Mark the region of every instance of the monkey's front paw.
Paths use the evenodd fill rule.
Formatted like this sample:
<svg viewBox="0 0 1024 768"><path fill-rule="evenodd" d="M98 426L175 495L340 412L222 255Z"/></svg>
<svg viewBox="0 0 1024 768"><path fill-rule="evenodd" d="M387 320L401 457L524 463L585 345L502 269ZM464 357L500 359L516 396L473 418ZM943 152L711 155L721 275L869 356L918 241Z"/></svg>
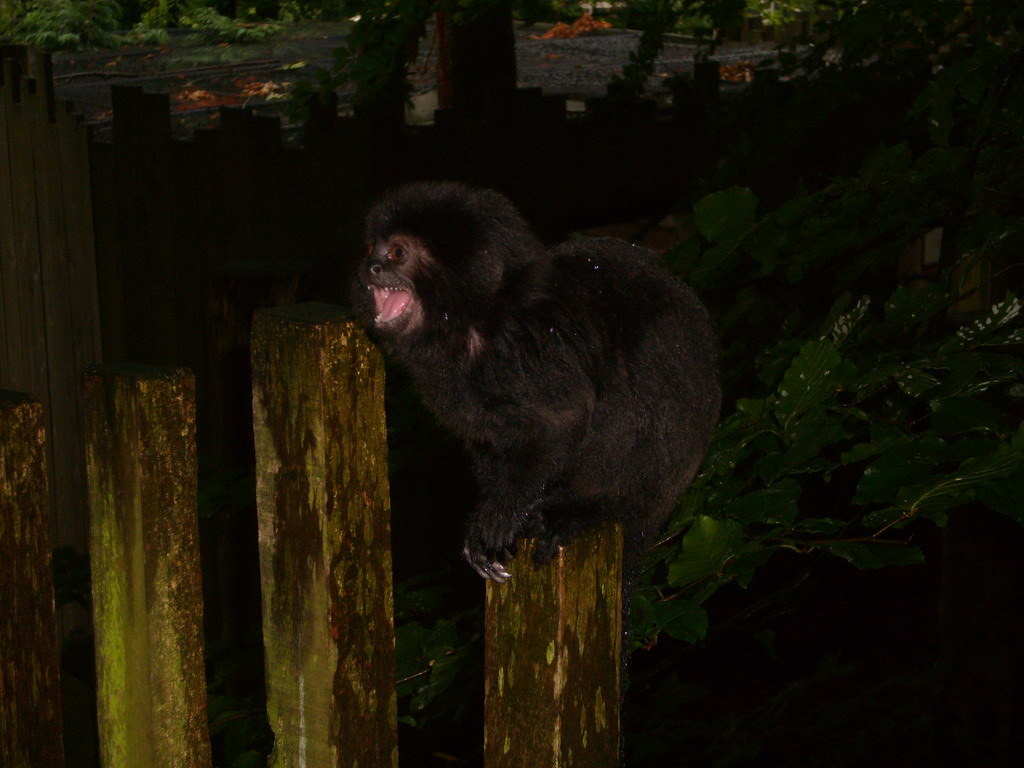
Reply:
<svg viewBox="0 0 1024 768"><path fill-rule="evenodd" d="M497 583L504 583L513 575L499 562L493 561L482 553L478 551L473 551L468 543L463 550L463 556L479 575L485 579L491 580Z"/></svg>

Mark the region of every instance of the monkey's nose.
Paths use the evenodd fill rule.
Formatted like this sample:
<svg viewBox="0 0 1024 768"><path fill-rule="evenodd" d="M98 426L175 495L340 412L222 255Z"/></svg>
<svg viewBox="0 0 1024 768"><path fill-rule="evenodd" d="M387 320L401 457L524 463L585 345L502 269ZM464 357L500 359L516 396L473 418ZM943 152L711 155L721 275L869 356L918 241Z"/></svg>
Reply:
<svg viewBox="0 0 1024 768"><path fill-rule="evenodd" d="M379 275L382 273L383 269L382 265L378 263L375 263L370 266L369 271L374 275Z"/></svg>

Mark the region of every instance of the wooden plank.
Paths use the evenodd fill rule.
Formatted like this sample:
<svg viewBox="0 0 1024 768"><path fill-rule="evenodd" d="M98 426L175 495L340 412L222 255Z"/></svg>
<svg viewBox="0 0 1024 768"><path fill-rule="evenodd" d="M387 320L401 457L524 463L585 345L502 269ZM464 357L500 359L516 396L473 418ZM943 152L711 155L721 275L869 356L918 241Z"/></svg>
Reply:
<svg viewBox="0 0 1024 768"><path fill-rule="evenodd" d="M166 768L210 765L203 656L201 591L198 544L194 385L191 373L182 368L153 368L123 364L94 367L85 374L86 455L92 523L90 552L96 645L97 703L101 756L104 768Z"/></svg>
<svg viewBox="0 0 1024 768"><path fill-rule="evenodd" d="M256 157L250 112L239 108L222 108L219 113L220 124L219 133L220 140L219 149L221 173L217 183L223 189L221 214L225 217L221 224L225 233L230 233L230 238L220 254L222 258L243 258L257 251L261 237L257 232L259 223L253 215L253 200L256 192L253 174L253 163L258 162Z"/></svg>
<svg viewBox="0 0 1024 768"><path fill-rule="evenodd" d="M59 651L57 645L51 561L49 505L43 412L39 400L13 392L0 391L0 558L4 565L4 576L0 581L0 765L16 768L60 768L64 765L60 714Z"/></svg>
<svg viewBox="0 0 1024 768"><path fill-rule="evenodd" d="M14 250L13 185L9 154L11 142L8 132L8 113L13 103L13 95L8 66L0 56L0 385L13 386L12 373L15 325L17 318L14 297L14 282L11 276ZM13 339L9 345L8 336Z"/></svg>
<svg viewBox="0 0 1024 768"><path fill-rule="evenodd" d="M102 362L102 347L96 262L92 191L88 131L80 115L71 111L70 103L60 101L57 119L58 143L62 184L61 192L64 215L64 234L69 285L74 287L69 296L72 316L77 319L73 331L76 370L79 374L86 366Z"/></svg>
<svg viewBox="0 0 1024 768"><path fill-rule="evenodd" d="M259 309L298 302L301 277L296 266L282 260L272 264L251 261L220 265L214 269L210 281L206 344L208 381L205 408L200 398L200 422L205 426L200 435L200 454L212 473L224 473L254 467L250 346L251 329L254 312ZM260 608L258 573L258 554L253 515L215 509L202 523L210 550L215 552L203 574L213 578L203 584L206 590L207 637L225 641L240 648Z"/></svg>
<svg viewBox="0 0 1024 768"><path fill-rule="evenodd" d="M87 366L103 361L100 321L87 131L79 115L72 113L68 103L59 101L55 124L60 188L58 204L63 213L63 249L64 293L60 300L66 302L70 324L64 331L69 342L70 357L66 362L67 383L72 388L67 394L67 431L62 453L64 464L54 466L63 482L56 490L60 513L56 541L60 546L72 546L80 552L87 552L89 545L89 519L86 506L80 500L87 497L81 375ZM72 602L61 607L60 618L63 634L92 623L87 609Z"/></svg>
<svg viewBox="0 0 1024 768"><path fill-rule="evenodd" d="M45 350L45 331L39 257L38 220L32 146L33 111L39 103L35 81L18 76L20 69L12 58L3 58L6 135L4 145L7 161L9 212L3 212L7 226L0 227L0 242L2 246L3 318L8 351L5 363L0 369L0 386L27 392L44 400L48 390Z"/></svg>
<svg viewBox="0 0 1024 768"><path fill-rule="evenodd" d="M115 150L112 144L89 140L89 162L94 230L97 292L99 303L100 326L102 330L102 361L123 360L128 358L127 347L123 273Z"/></svg>
<svg viewBox="0 0 1024 768"><path fill-rule="evenodd" d="M317 303L257 312L253 329L253 401L257 464L257 494L269 719L275 738L272 768L315 766L322 768L397 767L396 717L387 454L383 406L383 366L380 354L339 308Z"/></svg>
<svg viewBox="0 0 1024 768"><path fill-rule="evenodd" d="M616 527L608 527L596 534L576 541L547 566L536 570L530 564L533 540L521 541L513 578L502 586L488 581L485 626L485 734L484 763L487 768L573 768L618 768L620 756L619 737L622 553L621 535Z"/></svg>
<svg viewBox="0 0 1024 768"><path fill-rule="evenodd" d="M85 491L84 469L81 464L82 456L79 411L81 369L77 367L74 352L76 330L85 319L73 315L70 297L85 288L71 282L68 271L62 181L66 169L62 167L57 126L51 120L51 106L46 94L51 90L49 78L42 81L43 91L24 104L31 110L25 114L31 125L31 145L25 149L31 153L34 172L39 271L41 283L43 345L48 376L48 391L44 400L47 406L53 507L54 541L56 546L73 545L84 551L88 544L87 518L81 504ZM35 68L47 76L48 58L37 59Z"/></svg>
<svg viewBox="0 0 1024 768"><path fill-rule="evenodd" d="M147 363L167 364L177 361L176 290L173 280L179 274L168 265L166 239L169 229L166 201L167 148L170 137L169 117L161 122L153 119L156 108L154 98L137 87L116 86L111 89L113 110L115 167L119 217L124 306L126 325L126 351L129 359Z"/></svg>
<svg viewBox="0 0 1024 768"><path fill-rule="evenodd" d="M145 185L143 212L146 243L138 275L146 281L149 303L144 316L147 323L147 351L155 362L190 367L197 376L202 374L202 354L195 353L195 347L202 348L202 340L193 323L201 318L203 275L186 268L177 246L177 227L173 219L174 181L177 171L172 162L172 144L169 97L165 94L142 93L140 106L139 145L141 168L135 170Z"/></svg>
<svg viewBox="0 0 1024 768"><path fill-rule="evenodd" d="M44 287L40 255L41 248L39 197L41 189L45 195L45 182L37 178L37 153L33 147L41 138L36 135L41 115L46 115L46 98L39 93L37 80L19 75L26 69L26 50L14 49L14 57L3 58L6 129L6 146L10 184L10 220L1 229L11 230L0 268L3 273L3 312L8 356L0 367L0 386L26 392L41 400L48 430L51 435L53 410L50 404L50 383L47 353ZM56 483L49 483L51 525L55 525L58 509L56 502ZM55 468L53 439L46 443L49 468Z"/></svg>

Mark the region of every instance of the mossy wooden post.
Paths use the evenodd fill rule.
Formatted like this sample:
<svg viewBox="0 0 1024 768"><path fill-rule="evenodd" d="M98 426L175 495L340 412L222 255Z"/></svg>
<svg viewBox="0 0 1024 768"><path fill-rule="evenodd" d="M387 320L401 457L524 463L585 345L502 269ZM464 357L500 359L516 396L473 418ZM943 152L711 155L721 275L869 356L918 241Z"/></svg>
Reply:
<svg viewBox="0 0 1024 768"><path fill-rule="evenodd" d="M547 566L537 570L530 564L533 540L520 541L520 550L510 568L515 575L505 585L488 582L485 627L485 735L484 761L486 768L615 768L620 764L619 737L622 551L621 536L616 527L607 527L597 534L576 541Z"/></svg>
<svg viewBox="0 0 1024 768"><path fill-rule="evenodd" d="M85 377L86 458L91 520L90 547L95 634L100 748L103 768L169 768L211 765L203 655L201 586L198 540L194 381L188 369L107 364L87 370Z"/></svg>
<svg viewBox="0 0 1024 768"><path fill-rule="evenodd" d="M41 403L26 395L0 390L0 562L4 573L0 581L0 766L12 768L59 768L64 765L61 733L59 667L51 563L49 501L46 467L44 418Z"/></svg>
<svg viewBox="0 0 1024 768"><path fill-rule="evenodd" d="M383 367L379 353L339 308L322 304L305 304L256 312L252 332L254 428L257 463L257 491L269 721L275 735L272 767L313 766L320 768L397 768L396 711L387 453L383 406Z"/></svg>

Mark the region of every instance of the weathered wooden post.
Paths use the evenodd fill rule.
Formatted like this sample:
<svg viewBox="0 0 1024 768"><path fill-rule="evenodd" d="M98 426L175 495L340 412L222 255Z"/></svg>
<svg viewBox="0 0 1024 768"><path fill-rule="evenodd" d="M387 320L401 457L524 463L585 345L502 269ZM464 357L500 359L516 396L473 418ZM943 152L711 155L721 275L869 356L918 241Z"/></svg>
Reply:
<svg viewBox="0 0 1024 768"><path fill-rule="evenodd" d="M188 369L106 364L86 371L85 381L86 457L91 517L91 569L96 648L100 748L103 768L148 768L211 765L203 658L201 589L198 544L194 380Z"/></svg>
<svg viewBox="0 0 1024 768"><path fill-rule="evenodd" d="M485 673L485 737L484 760L486 768L615 768L619 765L622 538L617 528L609 527L575 542L548 566L537 570L530 565L533 540L521 541L513 578L505 584L487 583Z"/></svg>
<svg viewBox="0 0 1024 768"><path fill-rule="evenodd" d="M254 320L252 337L254 430L257 461L257 493L269 720L276 736L271 765L277 768L397 767L396 716L387 450L383 406L383 366L378 352L339 308L320 303L258 311Z"/></svg>
<svg viewBox="0 0 1024 768"><path fill-rule="evenodd" d="M12 768L59 768L64 765L61 733L59 667L51 565L49 502L46 468L44 419L41 403L26 395L0 390L0 562L4 571L0 583L0 765Z"/></svg>

